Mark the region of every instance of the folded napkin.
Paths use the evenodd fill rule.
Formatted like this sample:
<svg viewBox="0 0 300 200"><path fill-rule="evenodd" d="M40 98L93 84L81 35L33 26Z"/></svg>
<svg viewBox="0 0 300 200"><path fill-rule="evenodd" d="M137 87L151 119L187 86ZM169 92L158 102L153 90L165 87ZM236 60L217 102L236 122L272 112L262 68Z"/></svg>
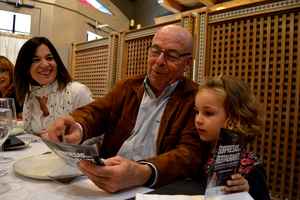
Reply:
<svg viewBox="0 0 300 200"><path fill-rule="evenodd" d="M7 147L19 146L20 145L25 145L25 143L21 140L15 136L11 135L7 138L7 139L4 144L4 149Z"/></svg>

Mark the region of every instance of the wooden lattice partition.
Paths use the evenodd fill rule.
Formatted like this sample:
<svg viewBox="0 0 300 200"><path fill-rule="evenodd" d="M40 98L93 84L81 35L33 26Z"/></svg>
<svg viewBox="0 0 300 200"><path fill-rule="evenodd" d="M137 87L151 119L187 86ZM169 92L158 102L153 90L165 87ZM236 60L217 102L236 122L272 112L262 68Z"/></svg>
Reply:
<svg viewBox="0 0 300 200"><path fill-rule="evenodd" d="M241 16L234 15L235 10L221 13L210 13L206 12L200 13L197 19L204 19L202 28L198 27L198 31L206 32L208 40L205 47L205 52L207 56L204 64L200 70L197 79L199 83L204 75L216 76L222 73L229 74L243 79L255 93L264 105L267 116L265 130L248 148L257 155L258 155L266 170L267 174L267 184L271 195L280 199L300 199L300 120L299 116L300 110L299 106L300 92L300 4L294 1L283 1L279 2L275 2L264 5L255 5L249 8L241 8L235 13L243 13L246 9L260 11L253 13L250 12ZM233 16L223 18L220 16L229 16Z"/></svg>
<svg viewBox="0 0 300 200"><path fill-rule="evenodd" d="M195 40L195 29L196 17L191 13L186 13L188 14L183 14L181 17L181 26L190 32L194 38L194 42ZM194 65L191 65L189 70L185 73L185 76L188 78L193 79L194 73ZM195 57L194 54L193 57Z"/></svg>
<svg viewBox="0 0 300 200"><path fill-rule="evenodd" d="M95 100L102 97L112 88L115 83L116 69L117 60L118 38L118 33L112 33L109 38L103 38L101 39L83 43L76 43L72 44L71 61L71 68L68 70L74 79L74 80L86 85L91 91Z"/></svg>
<svg viewBox="0 0 300 200"><path fill-rule="evenodd" d="M125 54L123 58L126 59L127 66L130 66L127 68L128 69L123 71L122 77L125 77L134 75L147 73L147 64L148 52L147 47L151 45L153 36L151 34L151 36L130 40L129 41L125 43L125 49L129 50L125 53Z"/></svg>
<svg viewBox="0 0 300 200"><path fill-rule="evenodd" d="M147 46L152 45L152 39L155 33L162 27L166 25L173 24L180 26L188 30L193 34L194 32L195 17L191 14L184 14L180 20L177 20L166 23L151 26L136 30L128 31L125 30L120 32L120 46L118 66L117 75L117 79L120 80L121 78L133 75L147 73L147 63L148 55ZM190 70L184 75L190 78L193 76L192 71L193 67L191 66Z"/></svg>

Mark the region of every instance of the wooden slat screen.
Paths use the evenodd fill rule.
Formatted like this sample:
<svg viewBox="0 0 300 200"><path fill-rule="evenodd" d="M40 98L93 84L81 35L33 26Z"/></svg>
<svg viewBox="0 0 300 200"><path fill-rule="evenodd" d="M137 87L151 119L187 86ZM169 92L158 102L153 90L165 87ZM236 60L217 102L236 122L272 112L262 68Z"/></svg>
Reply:
<svg viewBox="0 0 300 200"><path fill-rule="evenodd" d="M73 43L71 48L70 65L69 72L74 80L86 85L91 91L95 100L102 97L110 91L114 85L116 81L117 61L118 56L119 40L119 32L112 32L107 38L103 38L87 42L79 43Z"/></svg>
<svg viewBox="0 0 300 200"><path fill-rule="evenodd" d="M103 97L106 93L106 89L108 69L107 70L108 62L108 45L98 47L81 50L76 51L74 78L74 80L86 85L91 90L94 99Z"/></svg>
<svg viewBox="0 0 300 200"><path fill-rule="evenodd" d="M128 41L126 44L126 49L128 49L126 58L127 58L127 70L123 72L126 73L125 77L134 75L147 73L147 61L148 55L147 46L151 45L153 36L149 36L151 37L141 38L137 39Z"/></svg>
<svg viewBox="0 0 300 200"><path fill-rule="evenodd" d="M195 29L196 17L191 13L186 13L188 14L183 14L181 17L181 26L187 30L191 33L195 42ZM190 79L193 79L194 73L194 64L191 64L190 69L183 75L186 77ZM195 58L195 56L193 53L193 58Z"/></svg>
<svg viewBox="0 0 300 200"><path fill-rule="evenodd" d="M271 196L283 199L300 199L300 174L299 170L300 160L300 130L299 106L300 90L300 18L300 9L296 9L274 13L270 13L254 17L242 18L214 23L208 25L208 30L210 38L207 50L209 55L207 64L205 67L206 75L216 76L222 73L229 74L243 79L251 88L264 105L267 117L265 130L248 148L258 156L266 169L267 175L267 183Z"/></svg>
<svg viewBox="0 0 300 200"><path fill-rule="evenodd" d="M103 38L87 42L81 43L73 43L71 47L70 65L69 72L74 80L83 84L87 86L91 91L95 100L102 97L110 90L109 85L115 82L115 74L109 67L109 61L112 62L115 60L115 49L118 47L115 47L114 42L117 38L117 34L112 33L109 38ZM108 55L110 51L112 55ZM115 68L113 64L111 68ZM108 48L112 45L113 47Z"/></svg>

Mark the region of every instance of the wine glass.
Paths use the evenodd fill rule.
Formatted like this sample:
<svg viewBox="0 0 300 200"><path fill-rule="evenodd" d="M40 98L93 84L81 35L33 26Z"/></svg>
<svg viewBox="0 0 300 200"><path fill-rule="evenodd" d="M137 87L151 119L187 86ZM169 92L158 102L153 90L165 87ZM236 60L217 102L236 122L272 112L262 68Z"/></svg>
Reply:
<svg viewBox="0 0 300 200"><path fill-rule="evenodd" d="M0 108L4 108L11 109L12 113L12 128L16 127L17 123L17 118L16 111L15 102L13 98L0 98ZM3 164L8 163L14 161L14 159L10 157L4 157L3 154L4 149L2 146L2 150L0 150L1 155L0 156L0 164Z"/></svg>
<svg viewBox="0 0 300 200"><path fill-rule="evenodd" d="M0 103L2 99L9 101L8 102L8 104L3 104L5 105L1 104L3 105L0 104L0 108L8 108L12 110L12 128L15 128L17 125L17 118L16 109L15 102L14 98L0 98Z"/></svg>
<svg viewBox="0 0 300 200"><path fill-rule="evenodd" d="M0 108L0 146L2 151L2 146L8 137L10 133L12 126L12 114L11 109ZM11 187L9 184L5 183L0 183L0 194L5 192L9 190ZM8 172L5 170L4 169L0 169L0 176L5 176Z"/></svg>

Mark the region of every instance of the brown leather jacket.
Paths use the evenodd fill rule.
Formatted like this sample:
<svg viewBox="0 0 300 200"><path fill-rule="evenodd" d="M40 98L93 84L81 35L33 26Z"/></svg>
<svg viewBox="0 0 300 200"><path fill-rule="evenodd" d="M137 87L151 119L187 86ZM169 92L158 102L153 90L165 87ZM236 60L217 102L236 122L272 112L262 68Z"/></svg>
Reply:
<svg viewBox="0 0 300 200"><path fill-rule="evenodd" d="M165 108L161 121L158 134L157 145L157 156L144 160L152 163L156 167L158 174L158 183L156 187L160 187L183 179L189 177L196 176L199 172L202 159L203 146L194 124L195 115L194 106L195 93L199 85L194 82L184 77L172 94ZM143 75L138 75L125 78L116 83L113 89L102 98L76 110L72 115L75 120L82 125L84 132L84 140L105 133L104 139L101 146L100 155L103 159L115 156L124 142L129 136L135 124L144 89L142 84L146 75Z"/></svg>

